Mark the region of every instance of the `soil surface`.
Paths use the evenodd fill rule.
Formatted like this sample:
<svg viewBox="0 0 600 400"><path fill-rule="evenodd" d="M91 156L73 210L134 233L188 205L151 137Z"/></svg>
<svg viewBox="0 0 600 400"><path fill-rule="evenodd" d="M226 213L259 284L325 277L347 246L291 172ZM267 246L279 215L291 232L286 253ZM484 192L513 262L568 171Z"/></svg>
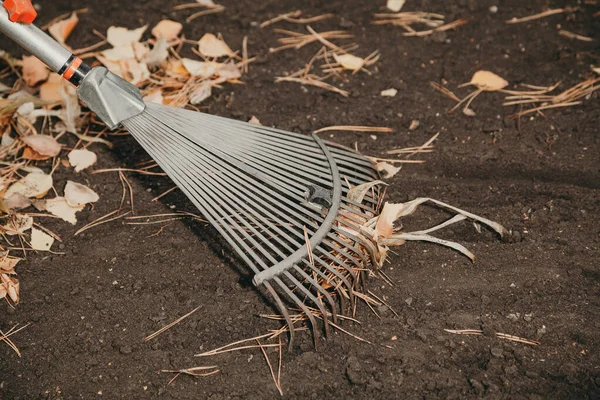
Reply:
<svg viewBox="0 0 600 400"><path fill-rule="evenodd" d="M382 308L377 316L363 304L356 311L361 324L344 324L345 328L374 344L370 345L338 332L315 352L308 334L301 335L294 350L283 354L282 383L285 398L413 399L424 398L600 399L600 105L597 92L578 106L554 110L516 122L508 117L519 108L503 107L501 93L484 93L472 103L477 117L446 113L455 104L430 87L429 81L445 81L461 97L470 91L456 88L479 69L490 69L514 84L551 85L561 80L563 90L591 76L590 65L599 65L597 5L582 5L580 11L509 26L503 21L577 3L546 1L408 1L405 9L444 13L448 22L465 17L470 22L454 31L423 38L404 37L400 27L371 25L372 16L385 1L278 1L223 0L226 11L183 25L187 38L200 38L205 32L222 33L232 48L240 48L243 36L248 35L250 54L261 56L244 77L245 85L227 85L206 102L208 112L244 120L256 115L263 124L304 133L330 125L392 126L393 134L336 133L328 138L371 155L383 155L385 150L420 145L440 131L436 152L423 156L428 163L407 166L389 182L388 200L403 201L427 195L502 223L514 232L507 242L485 230L479 235L470 224L458 225L438 235L464 244L479 257L474 264L452 250L415 242L396 249L385 272L397 285L390 287L380 280L370 279L370 289L388 302L401 318ZM257 351L238 352L208 359L197 358L194 354L266 332L280 326L258 316L274 310L252 283L248 270L221 257L221 242L213 229L201 223L174 221L159 232L160 225L124 225L120 220L74 236L75 230L118 207L122 188L117 173L83 174L77 178L99 192L101 200L93 209L82 212L78 227L48 219L41 222L62 236L61 255L31 255L18 266L23 301L14 309L2 304L0 327L5 330L17 323L31 325L12 338L22 352L21 359L5 345L0 345L0 397L4 399L71 398L259 399L279 397L262 354ZM296 8L311 16L333 11L336 18L312 24L318 31L344 29L352 32L363 56L378 48L382 55L371 76L359 73L343 84L350 97L288 83L274 84L274 77L297 70L319 49L314 46L268 56L268 48L276 45L276 36L270 28L260 29L255 24ZM111 25L134 27L168 18L183 21L192 11L170 11L176 1L41 1L40 25L65 12L89 6L69 43L76 49L98 42L91 30L103 32ZM194 209L180 192L174 192L153 203L151 199L173 186L167 178L130 175L137 216ZM131 137L113 137L114 149L93 145L100 158L97 169L131 165L149 159ZM167 387L171 375L160 370L218 364L221 373L203 378L181 376ZM408 228L426 228L448 215L432 208L406 220ZM149 343L142 338L199 305L197 313ZM494 331L541 341L539 347L499 340ZM590 43L558 36L558 28L597 39ZM483 329L484 336L456 336L443 329ZM58 188L73 175L62 167L55 176ZM398 88L395 98L380 97L381 90ZM300 30L301 26L281 22L277 28ZM15 48L3 39L0 45L19 55ZM415 131L407 129L413 119L421 123Z"/></svg>

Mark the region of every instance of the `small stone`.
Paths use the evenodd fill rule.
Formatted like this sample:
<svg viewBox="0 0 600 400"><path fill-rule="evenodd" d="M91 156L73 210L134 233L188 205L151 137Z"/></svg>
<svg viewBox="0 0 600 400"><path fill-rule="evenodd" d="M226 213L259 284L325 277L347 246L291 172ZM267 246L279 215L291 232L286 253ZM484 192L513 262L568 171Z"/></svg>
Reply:
<svg viewBox="0 0 600 400"><path fill-rule="evenodd" d="M482 384L478 381L474 379L470 379L469 382L472 388L475 390L476 394L481 395L483 395L484 391L484 388Z"/></svg>
<svg viewBox="0 0 600 400"><path fill-rule="evenodd" d="M498 7L494 5L493 5L489 7L489 12L493 14L497 13L498 11Z"/></svg>
<svg viewBox="0 0 600 400"><path fill-rule="evenodd" d="M517 373L518 369L516 365L512 365L508 367L506 367L504 368L504 372L508 375L513 375Z"/></svg>
<svg viewBox="0 0 600 400"><path fill-rule="evenodd" d="M513 313L512 313L507 316L507 317L510 321L514 322L518 321L519 317L517 314Z"/></svg>
<svg viewBox="0 0 600 400"><path fill-rule="evenodd" d="M529 313L531 314L525 314L523 318L526 322L531 322L533 318L533 313Z"/></svg>
<svg viewBox="0 0 600 400"><path fill-rule="evenodd" d="M119 348L119 352L122 354L128 354L132 353L133 350L132 350L131 346L127 345L124 345Z"/></svg>
<svg viewBox="0 0 600 400"><path fill-rule="evenodd" d="M499 358L503 356L503 349L500 347L492 347L490 351L493 356L497 358Z"/></svg>
<svg viewBox="0 0 600 400"><path fill-rule="evenodd" d="M408 297L410 298L405 299L405 303L409 306L411 306L413 302L413 298L412 297Z"/></svg>
<svg viewBox="0 0 600 400"><path fill-rule="evenodd" d="M481 301L483 305L489 304L491 300L488 296L484 295L481 296Z"/></svg>

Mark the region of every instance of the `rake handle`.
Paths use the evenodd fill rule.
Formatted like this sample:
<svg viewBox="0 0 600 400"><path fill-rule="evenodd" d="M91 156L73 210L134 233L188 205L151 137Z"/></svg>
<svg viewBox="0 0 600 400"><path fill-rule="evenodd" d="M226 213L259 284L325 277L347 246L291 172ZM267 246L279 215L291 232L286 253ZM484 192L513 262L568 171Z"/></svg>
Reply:
<svg viewBox="0 0 600 400"><path fill-rule="evenodd" d="M8 0L4 1L0 0L0 31L10 38L24 49L41 60L53 71L57 73L77 86L86 75L90 68L68 50L55 40L36 26L28 23L11 21L11 14L7 8Z"/></svg>

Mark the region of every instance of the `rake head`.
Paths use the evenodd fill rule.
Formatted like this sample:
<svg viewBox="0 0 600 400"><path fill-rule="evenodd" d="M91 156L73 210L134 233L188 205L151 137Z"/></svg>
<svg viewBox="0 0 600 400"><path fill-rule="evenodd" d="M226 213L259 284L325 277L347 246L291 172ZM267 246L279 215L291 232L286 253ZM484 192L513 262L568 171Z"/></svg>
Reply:
<svg viewBox="0 0 600 400"><path fill-rule="evenodd" d="M253 283L269 292L288 323L292 344L295 327L289 314L288 306L301 310L311 322L316 345L318 327L317 318L322 319L326 335L330 332L329 321L336 323L340 312L345 313L353 306L355 293L365 270L374 260L375 248L358 233L362 224L379 213L383 191L376 186L358 200L349 195L350 188L378 179L378 174L369 160L353 151L331 143L326 143L315 135L308 136L255 125L192 111L173 108L151 103L142 113L126 120L123 124L225 239L238 256L242 258L254 274Z"/></svg>

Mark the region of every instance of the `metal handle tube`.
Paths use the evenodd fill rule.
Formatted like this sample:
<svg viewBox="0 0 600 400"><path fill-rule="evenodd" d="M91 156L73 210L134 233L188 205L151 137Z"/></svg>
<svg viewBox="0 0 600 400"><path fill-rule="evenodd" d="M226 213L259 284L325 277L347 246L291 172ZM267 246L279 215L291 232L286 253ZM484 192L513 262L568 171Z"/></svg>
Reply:
<svg viewBox="0 0 600 400"><path fill-rule="evenodd" d="M10 21L8 13L3 4L3 0L0 0L0 31L10 38L26 50L37 57L55 72L62 73L68 66L73 57L72 53L36 26Z"/></svg>

